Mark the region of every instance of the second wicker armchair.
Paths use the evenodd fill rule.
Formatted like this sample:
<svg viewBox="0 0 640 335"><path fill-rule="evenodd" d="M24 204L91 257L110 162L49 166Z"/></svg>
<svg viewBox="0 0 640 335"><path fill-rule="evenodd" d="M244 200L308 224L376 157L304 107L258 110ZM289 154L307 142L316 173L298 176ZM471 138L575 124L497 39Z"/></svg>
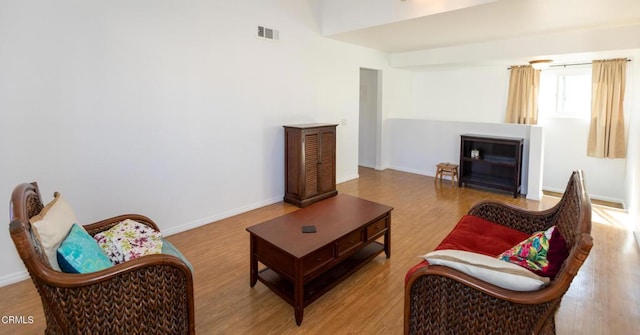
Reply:
<svg viewBox="0 0 640 335"><path fill-rule="evenodd" d="M409 270L405 287L405 299L404 330L405 334L555 334L555 314L563 297L591 249L593 243L591 235L591 204L585 189L582 171L575 171L572 175L562 198L554 207L543 211L530 211L495 202L484 202L475 206L469 211L469 215L498 225L529 234L556 226L566 242L568 256L561 265L557 274L547 285L540 289L529 291L518 291L497 286L450 267L422 263Z"/></svg>

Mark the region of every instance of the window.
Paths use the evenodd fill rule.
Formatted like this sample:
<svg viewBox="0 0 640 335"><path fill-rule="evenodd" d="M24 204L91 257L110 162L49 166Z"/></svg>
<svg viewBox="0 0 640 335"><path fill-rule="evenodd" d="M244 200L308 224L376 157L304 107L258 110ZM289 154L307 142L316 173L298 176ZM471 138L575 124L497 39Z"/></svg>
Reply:
<svg viewBox="0 0 640 335"><path fill-rule="evenodd" d="M541 116L548 117L575 118L580 118L589 119L591 112L591 91L592 87L591 78L591 66L581 67L575 67L546 70L541 73L539 98L538 103Z"/></svg>

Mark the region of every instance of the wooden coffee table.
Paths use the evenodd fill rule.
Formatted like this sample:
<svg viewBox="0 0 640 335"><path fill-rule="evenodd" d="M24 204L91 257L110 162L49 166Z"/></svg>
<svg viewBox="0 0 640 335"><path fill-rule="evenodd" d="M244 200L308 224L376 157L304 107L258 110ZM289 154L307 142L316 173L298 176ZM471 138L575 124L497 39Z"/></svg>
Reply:
<svg viewBox="0 0 640 335"><path fill-rule="evenodd" d="M296 323L300 325L302 321L304 308L364 265L383 251L390 258L391 207L344 194L340 194L283 216L246 228L250 235L250 286L254 287L258 279L283 299L294 307ZM302 226L316 226L317 233L302 233ZM267 267L258 272L258 261ZM380 243L375 240L384 236L384 243Z"/></svg>

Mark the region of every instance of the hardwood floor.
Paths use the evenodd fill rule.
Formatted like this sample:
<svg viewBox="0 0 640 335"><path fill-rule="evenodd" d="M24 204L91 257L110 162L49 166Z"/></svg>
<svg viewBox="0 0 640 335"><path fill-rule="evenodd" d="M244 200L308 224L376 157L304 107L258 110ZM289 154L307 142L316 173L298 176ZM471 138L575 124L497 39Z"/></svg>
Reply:
<svg viewBox="0 0 640 335"><path fill-rule="evenodd" d="M306 308L302 325L296 327L292 308L259 282L254 288L249 288L249 236L244 228L298 209L290 204L277 203L175 235L167 237L191 261L195 271L195 319L197 334L401 334L403 322L403 282L406 271L421 260L417 257L432 250L474 203L486 199L493 199L536 210L551 207L558 199L547 196L540 202L469 188L452 187L449 182L435 183L433 178L390 170L381 172L361 167L359 179L338 185L338 191L392 206L392 256L389 260L382 254ZM590 255L565 297L556 318L558 334L640 334L640 292L639 247L625 225L625 212L594 205L593 233L595 244ZM38 295L31 280L0 288L0 310L3 315L34 316L34 323L29 325L11 325L0 323L0 334L43 334L45 324Z"/></svg>

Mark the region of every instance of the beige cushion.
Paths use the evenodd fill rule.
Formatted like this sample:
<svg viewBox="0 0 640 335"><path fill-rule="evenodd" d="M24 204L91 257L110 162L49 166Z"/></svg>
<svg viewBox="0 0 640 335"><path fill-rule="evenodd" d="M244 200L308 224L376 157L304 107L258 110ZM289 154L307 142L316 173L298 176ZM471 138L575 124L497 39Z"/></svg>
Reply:
<svg viewBox="0 0 640 335"><path fill-rule="evenodd" d="M56 270L61 271L57 261L57 249L68 234L73 224L77 222L76 216L70 206L61 196L57 191L52 201L46 205L40 213L30 219L31 224L34 229L35 234L42 246L52 268Z"/></svg>
<svg viewBox="0 0 640 335"><path fill-rule="evenodd" d="M466 251L456 250L438 250L424 255L424 258L432 265L438 265L450 267L474 277L503 288L518 291L532 291L540 289L549 283L549 278L539 276L532 272L520 266L489 256Z"/></svg>

